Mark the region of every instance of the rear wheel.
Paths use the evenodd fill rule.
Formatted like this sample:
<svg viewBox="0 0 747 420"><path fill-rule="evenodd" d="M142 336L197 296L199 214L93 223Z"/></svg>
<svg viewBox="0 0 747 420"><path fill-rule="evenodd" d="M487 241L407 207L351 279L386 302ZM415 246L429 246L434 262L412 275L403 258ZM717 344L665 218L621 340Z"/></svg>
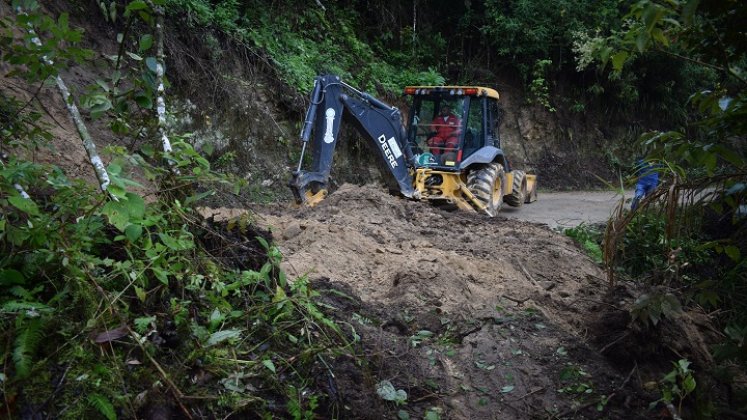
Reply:
<svg viewBox="0 0 747 420"><path fill-rule="evenodd" d="M531 203L537 200L538 195L537 188L537 184L538 183L534 182L532 190L527 193L525 199L525 203Z"/></svg>
<svg viewBox="0 0 747 420"><path fill-rule="evenodd" d="M499 164L491 164L477 168L468 174L467 185L468 189L472 192L481 203L485 205L487 214L492 217L497 215L503 203L503 185L505 178L503 167Z"/></svg>
<svg viewBox="0 0 747 420"><path fill-rule="evenodd" d="M527 194L527 187L526 176L523 171L515 170L513 173L513 181L512 190L511 194L505 196L505 202L509 205L513 207L520 207L525 201Z"/></svg>

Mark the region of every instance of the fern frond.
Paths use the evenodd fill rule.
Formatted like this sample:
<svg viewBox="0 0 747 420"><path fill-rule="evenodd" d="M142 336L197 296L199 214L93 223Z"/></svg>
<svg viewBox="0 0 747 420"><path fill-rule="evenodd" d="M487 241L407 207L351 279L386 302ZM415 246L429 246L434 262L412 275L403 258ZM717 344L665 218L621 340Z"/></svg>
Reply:
<svg viewBox="0 0 747 420"><path fill-rule="evenodd" d="M2 304L0 307L0 313L19 313L28 311L45 312L52 312L53 308L38 302L23 302L14 300Z"/></svg>
<svg viewBox="0 0 747 420"><path fill-rule="evenodd" d="M109 420L116 420L117 416L114 407L108 399L104 396L100 394L91 394L88 398L88 402Z"/></svg>
<svg viewBox="0 0 747 420"><path fill-rule="evenodd" d="M43 322L41 318L31 318L22 322L18 328L18 333L15 340L13 350L13 360L15 364L17 378L24 378L28 376L31 371L32 361L38 345L41 341L43 337Z"/></svg>

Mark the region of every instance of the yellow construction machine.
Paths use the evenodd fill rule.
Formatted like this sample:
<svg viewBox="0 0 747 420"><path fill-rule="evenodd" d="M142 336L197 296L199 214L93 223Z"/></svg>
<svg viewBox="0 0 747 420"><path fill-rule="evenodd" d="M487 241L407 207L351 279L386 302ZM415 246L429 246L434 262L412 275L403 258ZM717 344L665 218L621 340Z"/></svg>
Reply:
<svg viewBox="0 0 747 420"><path fill-rule="evenodd" d="M383 164L392 175L393 186L405 197L453 205L463 210L482 212L491 216L497 215L503 203L516 207L537 200L537 176L512 169L500 146L498 92L490 88L470 86L407 86L403 93L410 98L410 108L405 123L399 110L343 82L338 76L324 75L316 78L305 120L300 136L302 143L301 158L289 184L298 203L313 206L327 195L332 160L344 111L348 112L362 135L371 140ZM312 153L311 170L301 170L310 141Z"/></svg>

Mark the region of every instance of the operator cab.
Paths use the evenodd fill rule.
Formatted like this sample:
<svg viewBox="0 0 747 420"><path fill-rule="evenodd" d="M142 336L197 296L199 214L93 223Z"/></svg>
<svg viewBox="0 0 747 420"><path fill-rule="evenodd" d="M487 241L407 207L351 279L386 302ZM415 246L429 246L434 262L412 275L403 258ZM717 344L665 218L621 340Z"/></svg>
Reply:
<svg viewBox="0 0 747 420"><path fill-rule="evenodd" d="M404 93L412 98L407 125L407 141L415 156L416 166L421 167L430 167L441 170L459 170L463 162L479 149L486 146L500 147L497 127L498 123L498 92L490 88L457 86L410 86L405 88Z"/></svg>

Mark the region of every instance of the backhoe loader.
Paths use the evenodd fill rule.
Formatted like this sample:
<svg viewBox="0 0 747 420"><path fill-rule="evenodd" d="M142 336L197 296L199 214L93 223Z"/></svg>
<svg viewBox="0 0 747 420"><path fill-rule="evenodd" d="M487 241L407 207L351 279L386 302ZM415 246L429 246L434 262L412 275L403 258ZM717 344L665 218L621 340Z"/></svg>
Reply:
<svg viewBox="0 0 747 420"><path fill-rule="evenodd" d="M425 200L457 207L462 210L482 212L492 217L497 215L503 203L516 207L535 201L537 197L537 180L535 175L512 169L501 148L498 130L498 92L490 88L471 86L407 86L403 93L410 98L410 107L405 123L400 110L347 84L336 75L323 75L315 78L314 86L310 96L311 100L300 135L302 143L301 158L289 184L297 203L310 206L318 204L328 193L330 169L344 111L349 113L358 131L370 140L380 159L380 163L389 170L392 187L405 197L416 200ZM312 151L310 170L302 170L309 143Z"/></svg>

